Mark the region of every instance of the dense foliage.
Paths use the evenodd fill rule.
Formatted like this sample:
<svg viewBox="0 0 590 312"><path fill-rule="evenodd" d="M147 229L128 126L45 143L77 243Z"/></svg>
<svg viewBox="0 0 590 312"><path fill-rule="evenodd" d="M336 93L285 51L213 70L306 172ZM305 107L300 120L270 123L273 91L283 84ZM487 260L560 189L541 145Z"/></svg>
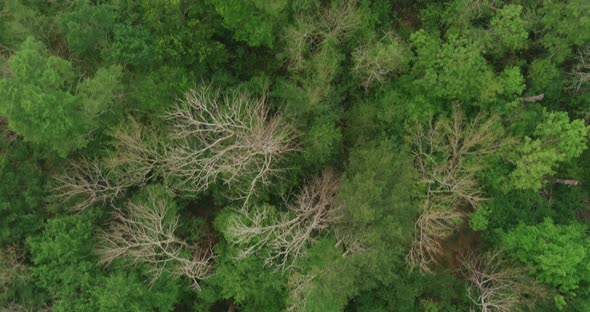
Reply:
<svg viewBox="0 0 590 312"><path fill-rule="evenodd" d="M586 0L274 0L153 0L46 1L0 0L0 312L9 311L540 311L590 311L590 150L590 2Z"/></svg>

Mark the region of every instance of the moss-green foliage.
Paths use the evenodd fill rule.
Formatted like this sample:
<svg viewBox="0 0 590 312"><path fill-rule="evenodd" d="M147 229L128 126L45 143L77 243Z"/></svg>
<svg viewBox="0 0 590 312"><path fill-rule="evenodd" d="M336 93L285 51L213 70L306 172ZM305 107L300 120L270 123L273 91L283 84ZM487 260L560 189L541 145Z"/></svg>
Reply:
<svg viewBox="0 0 590 312"><path fill-rule="evenodd" d="M179 284L171 279L161 280L157 282L151 287L145 283L143 276L134 272L129 272L119 271L112 274L103 280L103 284L93 291L96 297L95 301L98 305L98 311L127 311L131 312L150 311L174 311L174 306L178 299Z"/></svg>
<svg viewBox="0 0 590 312"><path fill-rule="evenodd" d="M9 152L5 153L0 156L0 180L3 181L0 185L0 247L10 242L23 239L27 235L36 231L40 227L41 223L42 210L44 191L44 179L39 165L33 155L34 152L32 148L21 142L12 148ZM3 147L0 151L5 151L6 147Z"/></svg>
<svg viewBox="0 0 590 312"><path fill-rule="evenodd" d="M311 253L309 257L309 269L304 271L307 276L318 274L312 284L313 294L310 296L319 302L312 301L311 311L329 307L337 310L343 308L351 297L377 287L381 284L389 284L397 276L397 272L405 266L403 260L405 245L409 240L417 210L414 200L414 189L415 173L406 152L387 141L368 144L366 147L357 148L351 156L341 188L339 198L344 208L343 225L337 230L343 235L355 238L366 250L343 258L339 256L342 252L339 247L319 247L330 243L317 243L316 251L322 250L322 255ZM311 265L311 260L326 264L322 266Z"/></svg>
<svg viewBox="0 0 590 312"><path fill-rule="evenodd" d="M284 21L284 11L288 2L285 0L275 1L253 0L244 1L236 0L209 0L214 6L216 11L223 17L224 26L231 30L235 34L235 38L246 41L251 46L259 46L264 45L269 47L273 47L280 23Z"/></svg>
<svg viewBox="0 0 590 312"><path fill-rule="evenodd" d="M32 270L39 286L45 289L55 298L53 309L57 311L85 311L89 308L97 311L98 304L92 299L91 292L97 281L97 266L92 251L92 235L93 227L87 218L80 216L69 216L49 221L42 235L28 239L28 243L31 249L32 259L35 266Z"/></svg>
<svg viewBox="0 0 590 312"><path fill-rule="evenodd" d="M82 1L81 3L73 6L72 11L63 14L59 16L58 21L65 35L69 47L73 53L79 57L88 56L92 59L101 49L106 47L109 42L109 36L113 28L115 16L111 6L107 5L91 5Z"/></svg>
<svg viewBox="0 0 590 312"><path fill-rule="evenodd" d="M556 2L548 0L544 0L542 5L541 14L541 22L543 27L544 33L542 40L543 45L555 59L559 63L563 62L572 54L575 47L583 46L590 42L590 4L583 0L572 0L560 2Z"/></svg>
<svg viewBox="0 0 590 312"><path fill-rule="evenodd" d="M245 311L284 311L286 303L287 285L286 277L279 273L274 272L265 268L263 260L253 256L242 260L236 261L237 252L223 242L217 246L216 250L220 257L217 262L218 266L212 276L207 279L205 288L198 296L204 305L198 309L205 311L205 307L224 300L231 300L241 309Z"/></svg>
<svg viewBox="0 0 590 312"><path fill-rule="evenodd" d="M156 49L154 47L154 39L151 33L144 28L131 25L116 25L114 32L111 46L107 49L103 49L102 53L106 59L119 64L128 65L138 69L147 69L155 67L158 56Z"/></svg>

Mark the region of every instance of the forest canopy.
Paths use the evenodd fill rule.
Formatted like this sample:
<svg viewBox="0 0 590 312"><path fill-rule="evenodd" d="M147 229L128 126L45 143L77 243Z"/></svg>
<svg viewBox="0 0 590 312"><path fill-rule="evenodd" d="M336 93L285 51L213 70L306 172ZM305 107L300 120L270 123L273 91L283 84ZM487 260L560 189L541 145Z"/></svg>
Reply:
<svg viewBox="0 0 590 312"><path fill-rule="evenodd" d="M480 311L485 312L542 311L590 312L590 2L586 0L97 0L62 1L0 0L0 312L27 311L83 312L88 311Z"/></svg>

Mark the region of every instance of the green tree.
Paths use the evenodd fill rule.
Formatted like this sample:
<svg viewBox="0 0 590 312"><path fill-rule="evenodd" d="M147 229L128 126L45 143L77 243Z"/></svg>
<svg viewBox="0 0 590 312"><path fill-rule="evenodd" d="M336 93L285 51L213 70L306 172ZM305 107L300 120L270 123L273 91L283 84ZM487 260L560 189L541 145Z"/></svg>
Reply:
<svg viewBox="0 0 590 312"><path fill-rule="evenodd" d="M525 28L524 22L521 17L523 8L519 5L508 4L501 8L491 20L491 27L494 34L499 38L502 45L507 49L514 51L526 48L528 36L528 34Z"/></svg>
<svg viewBox="0 0 590 312"><path fill-rule="evenodd" d="M96 297L95 301L99 307L97 311L104 312L120 311L125 312L160 311L162 312L173 311L177 301L180 287L178 282L173 279L168 279L157 282L150 286L144 280L143 276L132 271L130 272L128 267L123 267L124 271L119 271L115 272L106 278L101 286L96 288L93 293Z"/></svg>
<svg viewBox="0 0 590 312"><path fill-rule="evenodd" d="M40 228L42 215L41 210L44 192L43 193L44 178L40 169L34 157L34 150L24 143L20 142L13 145L8 149L0 148L0 180L3 181L0 185L0 247L12 241L23 239L25 236L35 232Z"/></svg>
<svg viewBox="0 0 590 312"><path fill-rule="evenodd" d="M260 46L265 45L272 48L275 41L275 37L279 27L279 23L285 19L283 13L288 3L287 0L272 1L258 0L210 0L216 10L223 18L224 26L233 31L236 39L245 41L251 46Z"/></svg>
<svg viewBox="0 0 590 312"><path fill-rule="evenodd" d="M493 72L489 67L481 54L481 47L476 43L466 38L451 33L445 43L441 43L437 35L428 34L423 29L411 35L411 42L417 54L412 58L413 63L411 75L414 79L413 84L430 99L441 99L449 101L458 100L467 103L488 103L494 100L495 94L499 88Z"/></svg>
<svg viewBox="0 0 590 312"><path fill-rule="evenodd" d="M583 46L590 41L590 4L585 0L576 0L558 1L544 0L541 9L541 23L544 31L542 41L543 46L548 50L558 64L562 63L571 55L573 48Z"/></svg>
<svg viewBox="0 0 590 312"><path fill-rule="evenodd" d="M563 292L572 294L581 293L587 293L586 285L590 282L590 242L585 233L587 227L579 224L565 225L557 225L548 217L544 222L536 225L529 226L522 224L511 231L504 237L503 244L514 257L529 267L532 274L540 281L548 284Z"/></svg>
<svg viewBox="0 0 590 312"><path fill-rule="evenodd" d="M24 136L25 140L48 147L64 158L72 150L86 146L89 133L98 127L96 117L111 106L121 75L121 68L117 66L101 69L97 73L94 78L90 78L83 81L77 86L77 92L74 92L76 76L69 62L58 57L48 55L46 48L39 42L30 37L23 44L20 50L8 59L9 71L8 76L0 80L0 114L5 115L8 119L9 128Z"/></svg>
<svg viewBox="0 0 590 312"><path fill-rule="evenodd" d="M238 251L223 241L217 245L215 250L218 255L215 270L211 276L205 280L205 287L197 296L205 303L210 305L220 300L232 300L241 310L248 311L284 311L287 294L287 283L285 274L275 272L264 266L264 260L254 255L248 257L240 261L236 261ZM217 218L215 226L221 226L221 231L225 226L221 218Z"/></svg>
<svg viewBox="0 0 590 312"><path fill-rule="evenodd" d="M146 29L141 27L129 25L117 25L114 29L113 42L108 49L103 50L103 54L105 59L122 64L131 66L135 69L146 69L153 68L158 58L158 54L154 46L154 39L152 34Z"/></svg>
<svg viewBox="0 0 590 312"><path fill-rule="evenodd" d="M574 120L570 122L568 115L564 112L553 112L549 113L545 112L543 122L537 125L534 134L534 139L526 136L524 144L520 150L521 157L516 161L516 168L511 174L512 186L517 189L527 189L538 190L542 188L544 184L544 178L553 175L559 163L566 162L581 155L586 148L586 144L588 137L588 129L583 120Z"/></svg>
<svg viewBox="0 0 590 312"><path fill-rule="evenodd" d="M95 53L106 47L109 42L109 38L113 28L115 17L112 7L106 4L96 5L92 5L82 0L81 4L75 5L72 11L60 15L57 19L64 32L70 48L79 58L83 56L87 59L92 59Z"/></svg>
<svg viewBox="0 0 590 312"><path fill-rule="evenodd" d="M98 273L96 265L96 260L92 253L92 236L93 226L87 218L80 215L52 219L48 222L42 235L28 239L33 265L31 270L39 286L48 290L55 299L53 306L53 311L86 311L90 310L97 311L97 303L91 295L96 284L101 282L102 278Z"/></svg>

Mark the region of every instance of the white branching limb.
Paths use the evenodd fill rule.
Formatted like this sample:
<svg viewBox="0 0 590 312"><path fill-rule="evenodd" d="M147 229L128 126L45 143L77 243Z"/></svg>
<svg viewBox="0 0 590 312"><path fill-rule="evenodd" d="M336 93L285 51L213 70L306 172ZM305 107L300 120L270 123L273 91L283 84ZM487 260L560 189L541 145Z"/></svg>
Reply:
<svg viewBox="0 0 590 312"><path fill-rule="evenodd" d="M575 94L579 94L583 92L587 91L590 85L590 47L579 49L576 64L572 68L570 72L569 82L569 89Z"/></svg>
<svg viewBox="0 0 590 312"><path fill-rule="evenodd" d="M354 63L352 70L354 76L361 80L361 84L366 90L376 84L382 84L392 76L401 71L406 52L404 47L400 44L396 37L391 33L387 33L379 40L371 40L355 49L352 54Z"/></svg>
<svg viewBox="0 0 590 312"><path fill-rule="evenodd" d="M155 177L159 165L163 156L161 151L157 147L158 136L152 131L143 126L134 120L130 120L124 125L112 131L114 152L104 160L89 160L85 158L69 163L62 172L54 176L55 184L53 190L54 198L61 201L74 201L73 210L81 211L95 204L112 204L114 200L120 197L132 186L142 186Z"/></svg>
<svg viewBox="0 0 590 312"><path fill-rule="evenodd" d="M168 175L177 179L177 188L196 193L205 189L212 183L218 180L235 189L246 203L259 184L265 184L281 169L276 167L277 162L289 152L294 150L294 128L279 115L270 115L264 99L253 99L242 93L222 95L217 91L204 88L188 92L183 100L166 117L172 125L171 134L173 143L166 155L166 167Z"/></svg>
<svg viewBox="0 0 590 312"><path fill-rule="evenodd" d="M266 264L273 267L277 270L283 271L292 269L293 260L303 256L307 247L316 239L318 233L329 230L332 225L340 218L340 210L336 203L336 196L339 186L339 180L333 171L327 170L305 187L291 206L288 212L276 215L272 213L271 208L266 206L256 210L240 212L240 217L234 219L228 230L233 243L241 248L241 258L258 252L263 248L267 248L271 251L265 260Z"/></svg>
<svg viewBox="0 0 590 312"><path fill-rule="evenodd" d="M480 255L469 255L461 259L462 268L462 272L469 284L468 291L468 296L476 306L480 308L482 312L505 312L518 311L520 307L534 305L535 299L543 294L544 289L527 276L526 272L519 268L513 267L504 261L500 252L496 251Z"/></svg>
<svg viewBox="0 0 590 312"><path fill-rule="evenodd" d="M498 121L497 117L486 117L478 114L470 123L465 122L463 115L459 109L455 107L451 121L442 119L436 122L430 122L427 127L417 127L412 130L411 139L414 146L415 164L422 181L426 186L425 202L422 214L418 219L415 228L415 237L407 259L411 267L418 268L423 271L429 271L442 251L440 242L452 235L464 216L462 211L466 208L477 209L485 199L476 176L477 172L483 167L477 158L484 155L494 153L512 141L503 136L495 127Z"/></svg>
<svg viewBox="0 0 590 312"><path fill-rule="evenodd" d="M410 251L407 256L407 260L411 267L416 268L423 272L430 272L433 266L437 264L437 258L444 252L442 242L446 238L450 237L455 231L458 223L462 222L465 216L462 212L455 210L444 210L438 211L430 209L423 212L419 217L415 225L415 236L410 248Z"/></svg>
<svg viewBox="0 0 590 312"><path fill-rule="evenodd" d="M176 237L175 232L178 225L178 217L168 218L169 202L154 195L150 194L147 205L129 202L126 212L119 210L115 213L115 221L109 230L100 234L101 245L98 250L101 264L108 265L114 260L122 257L126 257L135 263L146 263L151 267L152 282L158 279L164 271L179 276L184 276L190 279L195 290L200 290L199 281L205 278L212 268L213 253L210 249L192 245ZM192 253L192 257L187 257L186 253Z"/></svg>
<svg viewBox="0 0 590 312"><path fill-rule="evenodd" d="M77 211L81 211L98 203L103 204L110 203L123 194L130 185L117 182L110 172L97 160L89 160L85 158L81 158L80 160L72 162L64 168L64 171L54 177L55 182L52 193L54 199L64 202L75 201L72 208Z"/></svg>
<svg viewBox="0 0 590 312"><path fill-rule="evenodd" d="M106 164L115 174L120 183L129 185L140 186L144 185L149 181L155 178L159 171L162 165L164 155L162 149L161 136L154 130L130 118L125 124L112 131L114 153L106 159Z"/></svg>
<svg viewBox="0 0 590 312"><path fill-rule="evenodd" d="M313 281L317 278L317 274L312 274L304 275L296 272L289 277L288 285L290 290L289 295L289 302L288 306L287 311L304 311L307 303L307 299L312 290Z"/></svg>

